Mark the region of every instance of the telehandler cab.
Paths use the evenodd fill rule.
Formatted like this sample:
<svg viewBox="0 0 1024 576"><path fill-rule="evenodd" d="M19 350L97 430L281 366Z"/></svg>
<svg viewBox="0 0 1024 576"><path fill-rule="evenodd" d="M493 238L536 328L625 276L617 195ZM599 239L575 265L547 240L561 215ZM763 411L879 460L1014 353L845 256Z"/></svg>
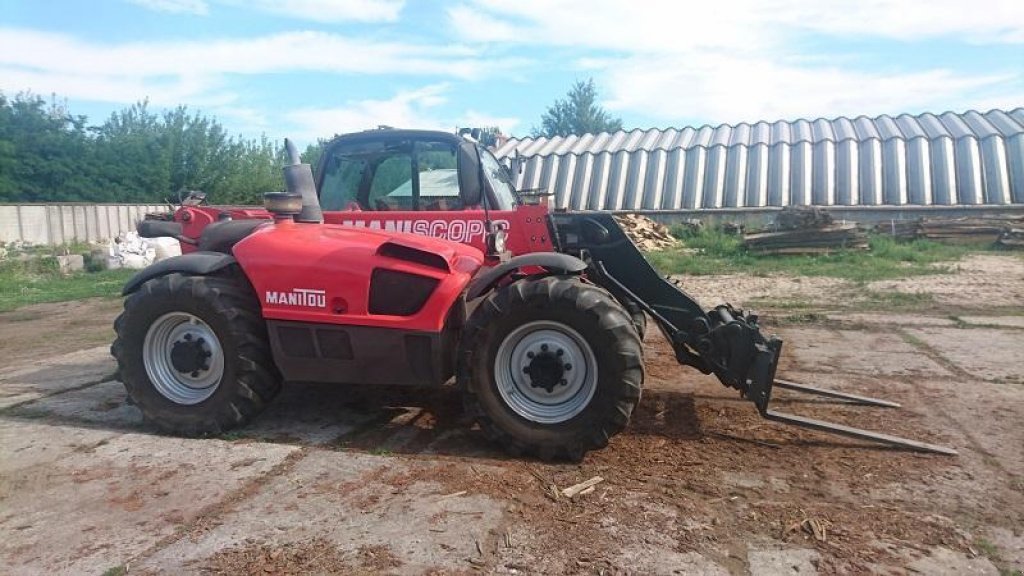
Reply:
<svg viewBox="0 0 1024 576"><path fill-rule="evenodd" d="M679 362L715 376L753 402L764 418L916 450L956 454L951 449L769 410L773 386L882 406L895 404L775 379L782 340L761 333L755 316L726 304L705 311L676 284L660 277L608 213L549 213L540 196L517 196L506 168L475 142L439 132L381 130L340 137L326 148L316 176L287 140L286 192L265 195L265 209L203 206L194 196L186 200L170 221L148 220L139 223L140 235L178 237L186 253L151 265L127 283L112 350L128 393L147 418L165 431L186 435L215 434L244 424L261 412L285 381L440 386L454 377L469 412L489 437L511 452L549 459L578 459L623 429L640 398L644 379L642 336L648 315L670 343Z"/></svg>

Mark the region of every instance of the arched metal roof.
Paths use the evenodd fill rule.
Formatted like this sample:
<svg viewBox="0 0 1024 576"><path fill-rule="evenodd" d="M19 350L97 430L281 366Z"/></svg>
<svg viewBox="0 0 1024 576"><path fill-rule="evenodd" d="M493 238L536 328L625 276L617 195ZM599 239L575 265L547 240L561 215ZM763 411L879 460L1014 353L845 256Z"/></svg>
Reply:
<svg viewBox="0 0 1024 576"><path fill-rule="evenodd" d="M517 180L520 188L548 188L559 208L622 210L672 210L702 208L779 206L793 204L838 205L919 205L1024 204L1024 108L1002 111L910 115L765 122L747 124L639 130L565 137L511 139L496 150L498 158L507 159L517 152L525 165Z"/></svg>

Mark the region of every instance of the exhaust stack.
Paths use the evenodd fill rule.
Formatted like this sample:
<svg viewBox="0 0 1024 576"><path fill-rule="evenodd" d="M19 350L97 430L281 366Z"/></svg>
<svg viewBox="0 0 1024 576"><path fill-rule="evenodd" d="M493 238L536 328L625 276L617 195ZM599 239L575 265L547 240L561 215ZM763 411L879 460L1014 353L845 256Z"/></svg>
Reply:
<svg viewBox="0 0 1024 576"><path fill-rule="evenodd" d="M311 223L323 223L323 215L319 202L310 164L302 163L298 152L293 142L285 138L285 148L290 162L283 167L286 189L288 193L301 195L302 201L302 210L295 218L296 222Z"/></svg>

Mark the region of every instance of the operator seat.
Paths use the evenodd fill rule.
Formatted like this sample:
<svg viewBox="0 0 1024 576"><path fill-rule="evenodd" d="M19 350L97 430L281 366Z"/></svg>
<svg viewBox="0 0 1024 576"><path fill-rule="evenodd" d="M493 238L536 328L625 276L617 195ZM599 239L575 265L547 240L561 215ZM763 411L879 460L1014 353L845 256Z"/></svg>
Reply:
<svg viewBox="0 0 1024 576"><path fill-rule="evenodd" d="M209 224L201 233L198 244L198 249L202 251L211 251L232 254L232 249L235 244L253 232L262 225L269 223L269 220L259 219L246 219L244 220L229 220L219 221Z"/></svg>

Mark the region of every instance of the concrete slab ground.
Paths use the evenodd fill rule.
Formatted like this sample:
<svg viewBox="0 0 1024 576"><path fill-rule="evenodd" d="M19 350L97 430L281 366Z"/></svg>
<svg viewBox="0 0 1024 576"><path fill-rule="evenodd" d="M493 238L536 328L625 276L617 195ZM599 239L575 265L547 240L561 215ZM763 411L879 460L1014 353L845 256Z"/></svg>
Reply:
<svg viewBox="0 0 1024 576"><path fill-rule="evenodd" d="M1024 328L1024 316L960 316L959 319L971 325L986 326L997 326L1011 328Z"/></svg>
<svg viewBox="0 0 1024 576"><path fill-rule="evenodd" d="M967 558L947 548L938 547L930 551L929 555L918 559L910 563L908 568L915 573L939 576L999 576L999 571L988 559L983 557Z"/></svg>
<svg viewBox="0 0 1024 576"><path fill-rule="evenodd" d="M999 329L981 328L967 330L951 328L908 328L905 332L923 342L941 357L974 376L981 379L1024 384L1024 374L1021 370L1021 356L1024 351L1024 331L1009 329Z"/></svg>
<svg viewBox="0 0 1024 576"><path fill-rule="evenodd" d="M40 398L50 394L111 378L116 370L116 364L109 354L109 345L79 351L56 357L44 358L15 366L0 368L0 408Z"/></svg>
<svg viewBox="0 0 1024 576"><path fill-rule="evenodd" d="M27 418L39 418L58 419L61 424L91 428L102 428L117 431L143 431L145 428L141 411L129 403L123 384L115 379L97 384L45 397L18 408L17 413Z"/></svg>
<svg viewBox="0 0 1024 576"><path fill-rule="evenodd" d="M951 372L923 354L897 334L890 332L873 332L850 330L839 330L805 327L784 327L780 332L784 340L796 343L784 347L785 353L795 368L819 372L831 372L842 371L847 373L894 376L948 376Z"/></svg>
<svg viewBox="0 0 1024 576"><path fill-rule="evenodd" d="M830 313L826 316L831 320L847 324L857 325L861 324L877 326L881 328L892 328L902 326L932 326L955 327L956 323L953 319L946 317L893 313L889 314L873 313Z"/></svg>
<svg viewBox="0 0 1024 576"><path fill-rule="evenodd" d="M253 444L240 446L217 440L189 440L140 434L118 434L107 431L41 423L0 421L0 443L3 447L3 483L0 492L0 561L8 574L76 573L98 574L111 567L125 564L245 487L247 482L268 472L297 449L293 447Z"/></svg>
<svg viewBox="0 0 1024 576"><path fill-rule="evenodd" d="M177 439L153 433L117 381L101 381L114 370L104 347L0 370L0 396L23 404L0 409L0 563L5 574L97 574L119 566L131 574L341 573L450 574L600 573L697 574L964 573L990 574L1024 568L1021 527L1024 523L1024 387L1006 378L1023 374L1010 350L1020 329L956 328L960 323L938 316L907 323L906 336L879 328L871 318L781 329L786 342L782 374L787 379L899 401L903 409L855 407L780 390L775 399L783 410L952 446L961 452L954 458L893 450L760 420L754 407L712 379L678 367L668 346L653 336L647 340L647 387L627 429L579 463L549 463L506 456L465 419L457 391L369 391L352 387L287 385L269 409L249 426L212 439ZM604 478L591 493L568 500L558 490L597 476ZM802 526L812 520L828 532L822 541ZM975 372L973 362L987 365L992 372Z"/></svg>
<svg viewBox="0 0 1024 576"><path fill-rule="evenodd" d="M447 493L440 484L430 481L433 464L398 460L390 457L321 450L312 450L287 473L261 484L252 496L219 519L218 525L198 535L186 534L137 566L174 573L191 572L220 551L266 543L299 542L317 537L343 557L357 558L360 549L385 544L398 565L391 568L398 574L421 574L430 570L463 570L473 566L468 561L482 556L478 546L486 544L490 532L499 530L503 512L503 503L483 495Z"/></svg>
<svg viewBox="0 0 1024 576"><path fill-rule="evenodd" d="M805 576L818 574L817 564L821 556L813 549L796 548L784 549L765 549L751 546L748 551L749 572L751 576L767 576L796 575Z"/></svg>

